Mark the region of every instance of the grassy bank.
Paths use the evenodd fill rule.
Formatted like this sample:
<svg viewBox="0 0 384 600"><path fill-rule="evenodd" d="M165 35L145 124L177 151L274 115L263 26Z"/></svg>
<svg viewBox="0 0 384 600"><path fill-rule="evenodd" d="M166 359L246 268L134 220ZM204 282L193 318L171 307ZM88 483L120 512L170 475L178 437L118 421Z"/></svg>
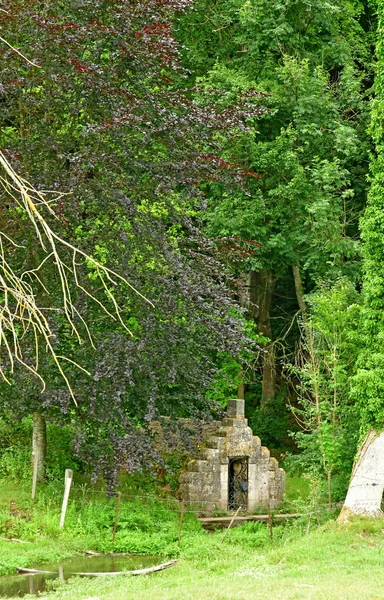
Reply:
<svg viewBox="0 0 384 600"><path fill-rule="evenodd" d="M30 501L28 489L11 487L5 484L0 486L0 531L2 538L15 537L28 543L0 540L0 574L13 573L17 565L29 567L82 553L88 548L105 552L118 551L156 554L177 557L177 565L167 571L140 577L122 576L99 579L74 578L64 585L57 581L53 584L57 588L39 597L78 600L130 599L183 600L187 598L202 600L294 598L329 599L382 599L384 586L384 537L381 522L358 520L347 528L339 529L329 512L302 518L274 528L272 543L267 524L252 523L230 530L223 542L223 531L208 533L202 529L194 514L186 512L179 549L177 541L179 530L179 514L176 506L167 499L146 496L135 500L123 495L119 526L114 545L112 535L115 499L109 500L102 494L79 488L72 498L64 531L59 529L60 494L51 487L41 490L37 502Z"/></svg>
<svg viewBox="0 0 384 600"><path fill-rule="evenodd" d="M48 597L54 598L119 600L128 599L142 600L146 599L171 600L199 599L226 600L239 599L250 600L255 598L265 600L280 598L285 600L296 599L383 599L384 573L382 531L369 533L361 522L353 531L338 531L334 524L323 527L302 537L274 548L267 546L251 550L235 544L233 540L225 541L222 546L217 539L211 539L208 546L201 547L200 551L184 549L177 565L168 571L146 577L128 578L123 576L113 580L96 581L74 580Z"/></svg>

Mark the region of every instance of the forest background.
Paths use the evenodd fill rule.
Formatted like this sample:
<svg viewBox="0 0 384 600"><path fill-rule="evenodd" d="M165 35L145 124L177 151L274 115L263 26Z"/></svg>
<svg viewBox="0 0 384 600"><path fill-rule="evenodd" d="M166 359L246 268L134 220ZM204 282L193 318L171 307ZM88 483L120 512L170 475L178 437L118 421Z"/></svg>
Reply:
<svg viewBox="0 0 384 600"><path fill-rule="evenodd" d="M1 3L1 149L18 174L49 198L56 217L42 207L46 220L66 239L126 279L142 296L119 281L114 287L93 263L62 248L73 309L67 315L55 259L38 242L35 229L6 187L2 189L1 242L13 270L29 278L34 296L49 320L56 356L67 357L64 368L74 399L43 342L36 350L33 324L20 335L18 345L2 332L2 346L15 343L20 360L12 364L5 352L1 367L7 381L1 383L2 435L1 473L24 476L29 422L18 420L33 414L35 444L44 444L46 422L58 425L68 443L71 466L103 476L112 487L121 469L132 471L152 468L163 460L152 448L147 424L160 416L214 418L231 396L245 395L247 416L255 433L278 454L290 453L286 465L326 482L329 502L344 498L357 446L368 424L381 426L381 352L376 348L378 316L382 288L379 280L380 247L372 231L372 212L366 211L370 164L375 177L375 152L379 154L380 110L373 100L377 11L376 3L351 1L254 0L109 2L39 3L18 1ZM57 452L47 457L53 474L63 467ZM41 449L40 476L44 477L45 454ZM378 229L383 215L380 206L375 208ZM362 251L361 230L367 242ZM114 322L101 306L116 317Z"/></svg>

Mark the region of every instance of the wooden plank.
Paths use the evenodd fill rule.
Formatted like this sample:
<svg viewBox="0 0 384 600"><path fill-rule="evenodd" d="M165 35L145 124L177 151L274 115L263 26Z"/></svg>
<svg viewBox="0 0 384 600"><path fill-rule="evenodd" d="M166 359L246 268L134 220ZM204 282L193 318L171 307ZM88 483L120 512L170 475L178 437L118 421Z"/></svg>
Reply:
<svg viewBox="0 0 384 600"><path fill-rule="evenodd" d="M25 544L29 544L33 542L31 542L22 540L15 538L10 538L0 537L0 540L5 541L11 542L15 542Z"/></svg>
<svg viewBox="0 0 384 600"><path fill-rule="evenodd" d="M234 522L260 521L268 522L269 516L268 514L263 514L261 515L253 515L239 516L235 516ZM199 520L203 523L226 523L230 522L234 518L231 516L225 516L221 517L199 517ZM301 513L287 513L285 514L274 514L272 518L276 519L297 518L305 515Z"/></svg>

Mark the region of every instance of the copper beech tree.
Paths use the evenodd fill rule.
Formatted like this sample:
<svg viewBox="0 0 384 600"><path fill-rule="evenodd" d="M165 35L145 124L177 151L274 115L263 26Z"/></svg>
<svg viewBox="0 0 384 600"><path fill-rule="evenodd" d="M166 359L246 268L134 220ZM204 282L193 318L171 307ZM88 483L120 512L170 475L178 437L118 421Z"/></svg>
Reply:
<svg viewBox="0 0 384 600"><path fill-rule="evenodd" d="M222 350L236 355L247 343L225 271L210 251L210 243L201 235L200 216L205 204L201 186L210 181L220 181L226 186L246 186L249 173L220 157L225 146L264 112L258 94L252 90L235 98L224 91L184 89L185 75L170 23L192 6L190 0L45 2L17 1L0 3L2 84L0 89L2 166L9 171L3 176L1 231L3 265L21 284L31 306L7 294L6 284L2 282L2 304L16 318L2 329L1 339L7 351L0 360L3 377L11 386L3 385L2 408L16 415L33 414L71 423L76 433L75 446L79 455L87 457L95 474L105 473L112 482L121 466L133 470L150 463L154 456L142 426L158 412L194 413L208 408L204 393L215 374L215 354Z"/></svg>

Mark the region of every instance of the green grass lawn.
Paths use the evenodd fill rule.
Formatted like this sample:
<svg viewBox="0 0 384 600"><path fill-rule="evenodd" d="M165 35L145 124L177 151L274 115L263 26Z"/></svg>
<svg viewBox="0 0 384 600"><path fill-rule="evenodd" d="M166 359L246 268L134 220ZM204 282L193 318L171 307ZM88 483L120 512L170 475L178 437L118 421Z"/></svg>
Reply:
<svg viewBox="0 0 384 600"><path fill-rule="evenodd" d="M167 571L144 576L133 577L128 575L93 579L74 578L64 585L56 581L56 587L39 598L81 600L111 599L120 600L226 599L349 599L384 599L384 522L358 519L347 527L340 528L328 514L321 515L323 522L305 517L274 528L274 539L271 543L267 524L252 523L230 530L223 543L223 531L209 533L203 530L193 515L186 515L182 533L180 551L177 544L179 517L167 507L155 502L145 505L141 502L122 503L121 526L113 546L111 539L114 505L114 501L100 500L73 500L65 530L58 529L59 503L47 493L33 504L20 488L11 492L19 498L21 515L9 517L9 493L0 488L0 530L3 537L13 534L29 543L23 544L0 539L0 574L13 573L17 565L32 566L81 553L88 549L108 552L112 550L151 553L177 557L178 563Z"/></svg>

